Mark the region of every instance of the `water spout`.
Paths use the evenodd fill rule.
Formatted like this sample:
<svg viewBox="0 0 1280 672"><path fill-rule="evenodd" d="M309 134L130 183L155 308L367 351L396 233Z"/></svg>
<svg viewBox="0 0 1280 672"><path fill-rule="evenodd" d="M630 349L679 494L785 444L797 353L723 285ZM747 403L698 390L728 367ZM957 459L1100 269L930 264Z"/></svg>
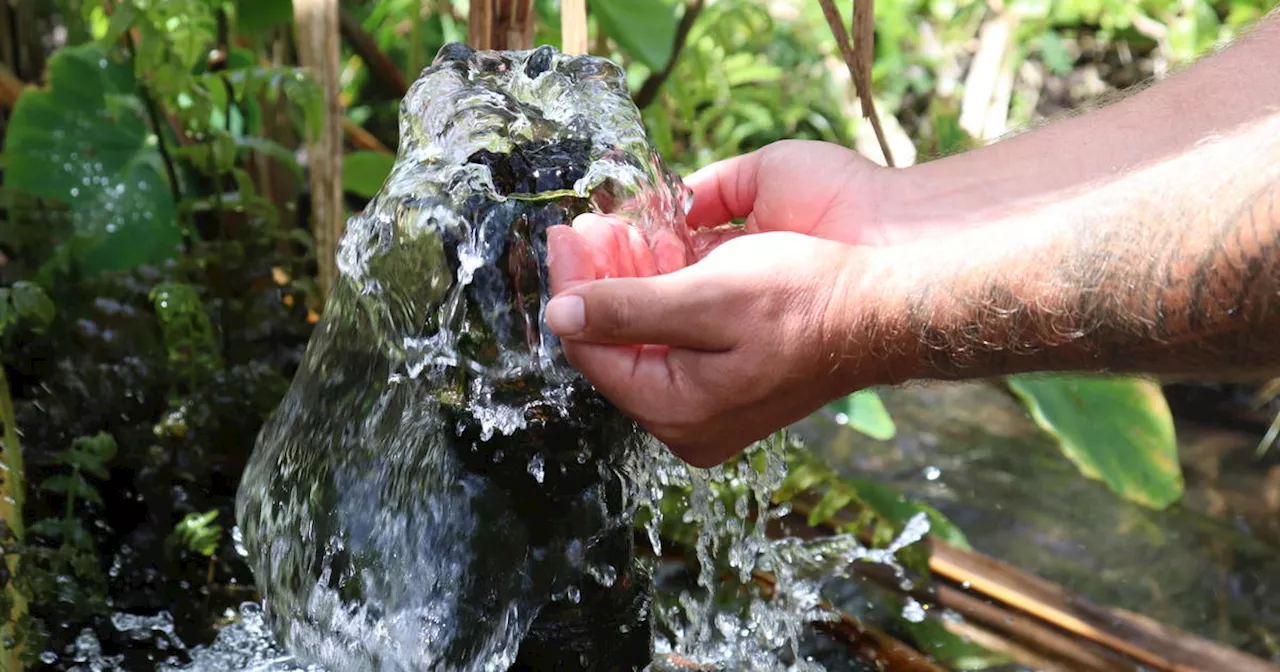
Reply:
<svg viewBox="0 0 1280 672"><path fill-rule="evenodd" d="M619 67L602 58L565 56L548 47L522 52L478 52L456 44L446 46L413 86L401 105L401 145L390 177L364 211L350 220L338 254L339 277L288 394L261 433L239 491L236 514L271 629L294 657L335 670L504 670L517 661L528 669L585 670L640 669L651 652L648 578L633 558L632 525L657 445L596 393L562 358L557 340L541 321L547 299L546 229L585 211L627 212L646 237L663 229L682 233L687 192L649 144Z"/></svg>

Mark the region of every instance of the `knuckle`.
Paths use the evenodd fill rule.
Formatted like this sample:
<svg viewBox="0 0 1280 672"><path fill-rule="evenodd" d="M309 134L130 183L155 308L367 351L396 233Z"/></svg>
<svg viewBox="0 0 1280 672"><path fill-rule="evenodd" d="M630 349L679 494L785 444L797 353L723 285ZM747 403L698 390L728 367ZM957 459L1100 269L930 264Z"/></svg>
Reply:
<svg viewBox="0 0 1280 672"><path fill-rule="evenodd" d="M599 336L614 338L624 337L634 329L638 318L638 304L629 294L613 294L602 297L599 310L594 314L589 314L588 321L589 328Z"/></svg>

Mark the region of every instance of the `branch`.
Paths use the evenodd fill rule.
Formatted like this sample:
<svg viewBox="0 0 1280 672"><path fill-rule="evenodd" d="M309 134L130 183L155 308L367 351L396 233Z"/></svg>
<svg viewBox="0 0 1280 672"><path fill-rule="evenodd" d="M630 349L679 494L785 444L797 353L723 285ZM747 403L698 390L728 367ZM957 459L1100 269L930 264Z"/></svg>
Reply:
<svg viewBox="0 0 1280 672"><path fill-rule="evenodd" d="M662 85L669 77L675 68L678 58L684 47L694 22L704 7L704 0L689 0L677 28L677 32L674 39L671 57L661 71L653 73L645 80L637 93L634 97L634 101L638 108L643 109L653 102Z"/></svg>
<svg viewBox="0 0 1280 672"><path fill-rule="evenodd" d="M17 78L7 66L0 64L0 105L10 108L14 107L21 96L25 87L22 81Z"/></svg>
<svg viewBox="0 0 1280 672"><path fill-rule="evenodd" d="M407 94L408 84L404 75L390 58L379 47L373 37L368 34L358 20L346 10L339 8L339 29L343 38L369 69L371 77L385 94L392 98L402 98Z"/></svg>
<svg viewBox="0 0 1280 672"><path fill-rule="evenodd" d="M855 87L855 91L862 104L863 116L870 120L887 165L893 168L894 162L871 96L870 75L869 63L863 70L858 54L854 51L850 38L844 26L839 12L835 6L833 0L819 0L825 17L831 29L842 56L848 68ZM866 3L867 10L860 12L855 9L855 22L863 32L870 24L870 0L859 0L860 3ZM871 43L866 34L859 36L861 42ZM870 53L869 48L863 47L864 53Z"/></svg>

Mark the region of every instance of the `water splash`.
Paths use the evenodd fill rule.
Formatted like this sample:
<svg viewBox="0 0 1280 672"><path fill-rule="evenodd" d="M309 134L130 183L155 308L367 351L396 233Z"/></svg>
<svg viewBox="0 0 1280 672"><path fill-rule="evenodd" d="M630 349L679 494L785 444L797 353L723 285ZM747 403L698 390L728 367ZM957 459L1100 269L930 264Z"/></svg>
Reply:
<svg viewBox="0 0 1280 672"><path fill-rule="evenodd" d="M824 667L804 655L802 642L812 624L836 619L839 615L823 603L822 587L832 579L847 578L855 561L888 565L905 589L911 585L895 554L924 538L931 526L924 513L909 520L893 541L883 548L865 548L854 535L840 534L807 541L792 537L775 538L768 535L768 523L789 514L788 504L775 505L771 502L785 476L787 440L783 433L750 447L737 461L707 471L692 470L668 455L659 459L648 483L656 495L645 525L658 553L664 513L660 492L670 501L673 492L683 494L682 524L696 526L697 591L682 591L672 608L658 610L659 626L666 634L657 638L655 651L706 669L748 672L820 672ZM737 576L724 575L726 566Z"/></svg>
<svg viewBox="0 0 1280 672"><path fill-rule="evenodd" d="M651 652L647 576L633 558L631 525L657 445L594 392L566 362L541 316L548 297L545 230L582 212L629 213L644 237L683 231L688 192L649 145L620 68L602 58L565 56L548 47L522 52L476 52L457 44L446 46L407 94L401 106L401 145L392 173L365 211L350 220L338 253L339 276L291 389L261 434L238 494L237 518L272 630L297 659L340 670L504 670L518 660L536 669L612 669L643 665Z"/></svg>

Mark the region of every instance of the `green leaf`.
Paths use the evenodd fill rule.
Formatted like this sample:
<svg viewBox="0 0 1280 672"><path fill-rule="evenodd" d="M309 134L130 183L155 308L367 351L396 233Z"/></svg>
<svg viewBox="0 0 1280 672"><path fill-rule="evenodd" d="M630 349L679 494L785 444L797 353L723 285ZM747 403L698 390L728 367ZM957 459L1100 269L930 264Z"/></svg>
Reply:
<svg viewBox="0 0 1280 672"><path fill-rule="evenodd" d="M676 4L667 0L597 0L591 4L592 12L599 22L601 29L631 56L652 70L661 70L671 57L677 23Z"/></svg>
<svg viewBox="0 0 1280 672"><path fill-rule="evenodd" d="M878 440L890 440L896 435L896 426L883 404L882 400L874 390L866 389L854 393L835 403L833 409L844 417L843 423L860 432Z"/></svg>
<svg viewBox="0 0 1280 672"><path fill-rule="evenodd" d="M84 244L78 247L78 262L87 273L128 269L173 258L182 236L174 220L175 206L164 176L162 159L149 128L131 71L109 60L106 54L91 44L61 49L50 62L49 90L27 92L17 103L6 137L6 187L33 196L61 202L68 206L76 235Z"/></svg>
<svg viewBox="0 0 1280 672"><path fill-rule="evenodd" d="M389 174L396 158L392 155L371 151L358 151L343 156L343 190L365 198L371 198L378 193Z"/></svg>
<svg viewBox="0 0 1280 672"><path fill-rule="evenodd" d="M964 534L938 510L931 506L908 499L900 493L888 486L870 480L854 478L845 478L844 482L855 490L860 499L882 517L900 529L906 522L922 511L928 516L930 524L930 536L940 539L965 550L972 550L971 546Z"/></svg>
<svg viewBox="0 0 1280 672"><path fill-rule="evenodd" d="M1044 376L1019 375L1005 379L1011 390L1023 401L1036 423L1057 439L1064 453L1086 477L1103 481L1117 494L1131 501L1161 510L1182 497L1184 483L1178 457L1173 420L1160 386L1152 381L1126 377Z"/></svg>
<svg viewBox="0 0 1280 672"><path fill-rule="evenodd" d="M291 23L293 16L292 0L235 0L236 8L236 28L241 32L264 32Z"/></svg>
<svg viewBox="0 0 1280 672"><path fill-rule="evenodd" d="M919 623L900 619L899 623L907 631L919 650L945 666L948 670L965 671L983 670L1008 664L1011 660L1006 656L988 650L950 631L940 622L934 618L927 618Z"/></svg>
<svg viewBox="0 0 1280 672"><path fill-rule="evenodd" d="M176 525L169 542L183 545L192 552L209 557L215 554L221 538L222 527L212 523L219 515L218 510L214 509L204 513L190 513Z"/></svg>
<svg viewBox="0 0 1280 672"><path fill-rule="evenodd" d="M856 498L856 494L852 489L832 487L826 490L809 514L807 524L812 527L816 527L829 519Z"/></svg>
<svg viewBox="0 0 1280 672"><path fill-rule="evenodd" d="M1070 75L1074 66L1074 60L1071 56L1058 33L1052 30L1047 30L1040 36L1040 54L1044 63L1053 73L1063 77Z"/></svg>
<svg viewBox="0 0 1280 672"><path fill-rule="evenodd" d="M19 318L27 320L37 328L43 329L53 322L55 311L55 304L39 285L28 281L18 281L10 288L9 299L15 312Z"/></svg>

